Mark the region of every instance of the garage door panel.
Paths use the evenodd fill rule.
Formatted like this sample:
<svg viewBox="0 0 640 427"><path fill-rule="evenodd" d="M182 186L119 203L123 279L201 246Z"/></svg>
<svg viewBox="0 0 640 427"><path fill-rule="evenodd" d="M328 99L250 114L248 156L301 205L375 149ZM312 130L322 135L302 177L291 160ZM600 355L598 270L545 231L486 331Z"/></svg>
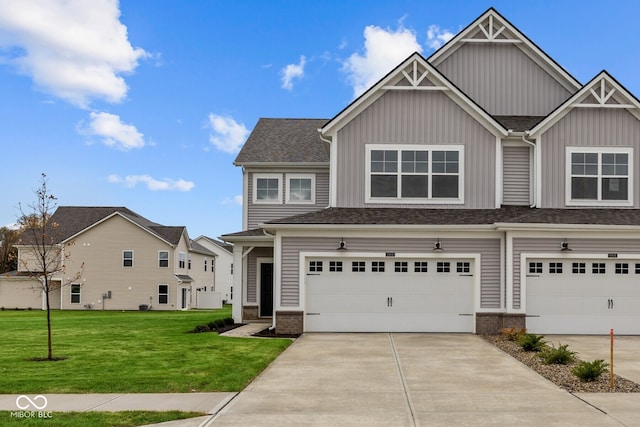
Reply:
<svg viewBox="0 0 640 427"><path fill-rule="evenodd" d="M640 334L640 274L636 274L635 264L639 261L624 259L585 259L556 260L552 259L529 259L526 263L536 263L543 269L536 274L526 276L526 299L527 329L533 333L586 334L607 334L612 327L619 334ZM555 268L562 261L562 273L552 272L552 264ZM530 264L523 266L528 269Z"/></svg>
<svg viewBox="0 0 640 427"><path fill-rule="evenodd" d="M366 261L366 272L351 272L351 263L344 262L345 272L324 272L306 275L306 306L305 331L371 331L388 332L392 331L421 332L471 332L473 328L473 275L453 272L438 272L434 260L419 260L428 264L428 271L415 271L414 260L385 260L384 271L371 271L371 263L376 260L370 259ZM404 271L396 271L396 262L404 263ZM455 269L455 263L451 260L448 268ZM325 259L322 266L329 265L329 259Z"/></svg>

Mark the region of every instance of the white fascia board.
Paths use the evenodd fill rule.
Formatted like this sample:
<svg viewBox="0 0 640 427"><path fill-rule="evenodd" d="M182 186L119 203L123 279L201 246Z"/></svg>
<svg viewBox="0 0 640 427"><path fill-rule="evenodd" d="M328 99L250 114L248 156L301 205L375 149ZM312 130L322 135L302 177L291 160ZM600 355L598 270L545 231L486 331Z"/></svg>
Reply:
<svg viewBox="0 0 640 427"><path fill-rule="evenodd" d="M264 224L262 227L266 230L281 233L298 232L302 235L311 235L318 232L320 236L326 236L328 231L342 232L347 231L359 232L360 231L376 233L387 232L411 232L415 231L454 232L462 230L469 231L494 231L496 227L492 224L471 225L453 224L442 225L424 224L420 225L388 224L383 225L375 224L363 224L359 225L353 224ZM468 236L468 233L464 235Z"/></svg>
<svg viewBox="0 0 640 427"><path fill-rule="evenodd" d="M568 226L563 226L539 228L527 227L499 227L498 231L508 232L510 237L517 238L539 238L543 239L552 238L556 238L560 242L563 238L584 239L621 238L628 239L636 239L640 238L640 226L604 226L574 225Z"/></svg>
<svg viewBox="0 0 640 427"><path fill-rule="evenodd" d="M487 238L500 238L502 233L489 228L466 230L458 228L450 228L446 230L439 228L424 229L406 228L401 230L397 229L349 228L344 228L340 229L334 229L333 233L329 234L328 230L314 229L280 230L277 235L283 237L305 237L312 238L319 237L336 238L336 246L341 238L374 238L397 239L420 239L429 238L433 239L442 238L478 239Z"/></svg>
<svg viewBox="0 0 640 427"><path fill-rule="evenodd" d="M508 131L490 115L482 109L448 80L420 54L416 52L401 63L382 79L368 90L349 106L330 121L325 127L321 128L322 135L326 137L332 137L336 135L337 131L363 110L383 95L388 90L384 88L403 77L402 70L414 61L418 62L427 69L430 80L438 85L441 91L455 102L494 135L504 137L508 136Z"/></svg>
<svg viewBox="0 0 640 427"><path fill-rule="evenodd" d="M588 83L551 113L543 120L527 133L529 136L535 138L546 131L554 125L574 108L579 106L579 102L591 94L591 89L594 89L603 80L609 85L613 87L633 108L624 108L640 120L640 104L636 98L632 95L604 70L597 75ZM588 108L605 108L598 105L596 106L591 106Z"/></svg>
<svg viewBox="0 0 640 427"><path fill-rule="evenodd" d="M330 162L242 162L244 163L234 164L237 166L241 166L245 168L266 169L276 169L281 172L281 168L301 168L306 169L311 168L324 169L330 166Z"/></svg>
<svg viewBox="0 0 640 427"><path fill-rule="evenodd" d="M518 41L517 46L526 53L532 52L535 56L526 55L544 69L551 70L561 77L564 81L558 80L561 85L570 91L579 90L582 86L579 82L557 63L547 54L538 47L519 30L492 8L491 8L475 20L442 47L431 55L427 60L436 66L441 63L459 48L467 42L463 40L479 31L478 27L480 23L490 16L497 21L517 37Z"/></svg>

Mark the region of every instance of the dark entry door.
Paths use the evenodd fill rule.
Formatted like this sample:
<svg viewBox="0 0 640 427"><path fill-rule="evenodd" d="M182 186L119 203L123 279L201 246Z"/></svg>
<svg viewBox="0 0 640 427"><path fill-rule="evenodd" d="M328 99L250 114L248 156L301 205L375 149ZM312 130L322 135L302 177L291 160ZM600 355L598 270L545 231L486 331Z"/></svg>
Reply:
<svg viewBox="0 0 640 427"><path fill-rule="evenodd" d="M273 314L273 263L260 263L260 317L271 317Z"/></svg>

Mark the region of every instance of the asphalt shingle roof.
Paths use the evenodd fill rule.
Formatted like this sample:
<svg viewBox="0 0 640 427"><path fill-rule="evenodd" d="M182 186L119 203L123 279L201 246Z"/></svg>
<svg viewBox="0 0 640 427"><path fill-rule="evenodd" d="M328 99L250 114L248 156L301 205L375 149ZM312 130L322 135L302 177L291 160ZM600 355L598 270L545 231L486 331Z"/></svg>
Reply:
<svg viewBox="0 0 640 427"><path fill-rule="evenodd" d="M260 163L329 163L329 151L328 144L322 141L318 130L329 120L325 119L283 119L261 118L258 122L235 160L235 164Z"/></svg>
<svg viewBox="0 0 640 427"><path fill-rule="evenodd" d="M504 207L499 209L430 209L408 208L330 208L271 221L265 224L289 224L312 225L324 224L343 225L489 225L499 223L528 224L583 224L606 225L640 225L640 209L538 209L526 207Z"/></svg>

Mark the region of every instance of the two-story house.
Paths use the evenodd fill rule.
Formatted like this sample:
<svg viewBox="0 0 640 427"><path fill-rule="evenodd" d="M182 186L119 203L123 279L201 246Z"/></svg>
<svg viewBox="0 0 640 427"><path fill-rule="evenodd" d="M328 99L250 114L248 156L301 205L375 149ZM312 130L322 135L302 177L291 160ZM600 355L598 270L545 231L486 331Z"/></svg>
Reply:
<svg viewBox="0 0 640 427"><path fill-rule="evenodd" d="M234 163L243 169L244 208L243 231L222 236L234 245L234 318L236 322L270 317L278 334L316 331L496 332L504 326L524 327L535 333L607 334L612 327L619 334L640 334L640 196L637 175L640 171L640 101L604 70L586 84L580 83L492 7L427 59L415 52L331 119L260 119Z"/></svg>
<svg viewBox="0 0 640 427"><path fill-rule="evenodd" d="M155 223L124 207L84 207L60 206L50 218L52 244L50 253L61 252L57 259L60 267L52 277L53 289L50 293L51 308L64 310L81 309L132 310L146 309L159 310L184 310L196 306L196 288L213 287L215 254L199 244L190 239L185 226L166 226ZM33 278L27 278L29 272L38 273L38 264L28 265L33 253L33 242L28 241L29 233L25 233L22 244L18 245L18 272L0 278L0 306L11 308L44 308L43 296Z"/></svg>
<svg viewBox="0 0 640 427"><path fill-rule="evenodd" d="M219 293L222 304L230 304L233 293L233 246L207 236L202 235L193 240L215 254L214 277L214 286L211 291L215 293Z"/></svg>

